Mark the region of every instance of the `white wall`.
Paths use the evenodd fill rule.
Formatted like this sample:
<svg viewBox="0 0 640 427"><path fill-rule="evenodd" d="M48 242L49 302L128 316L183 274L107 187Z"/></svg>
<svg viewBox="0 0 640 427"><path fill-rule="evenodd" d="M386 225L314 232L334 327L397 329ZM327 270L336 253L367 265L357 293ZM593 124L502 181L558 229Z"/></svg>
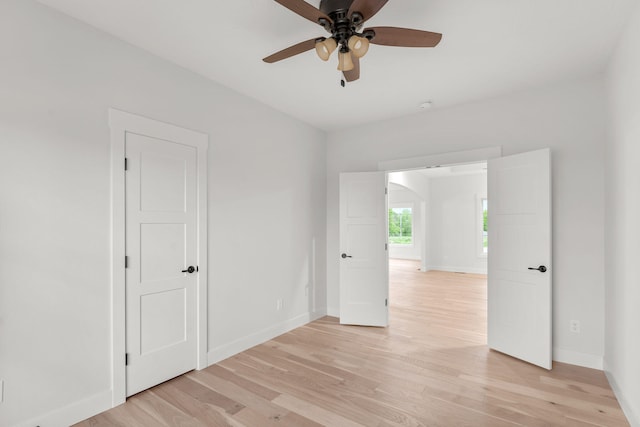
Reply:
<svg viewBox="0 0 640 427"><path fill-rule="evenodd" d="M486 274L487 270L487 257L480 254L479 245L481 243L479 231L481 210L478 204L479 197L487 197L487 177L485 173L434 178L429 178L430 197L428 201L429 216L428 231L428 239L429 251L428 268L436 270Z"/></svg>
<svg viewBox="0 0 640 427"><path fill-rule="evenodd" d="M107 108L114 107L210 134L209 183L209 346L212 360L303 322L325 307L325 134L256 102L28 0L3 0L0 4L0 286L0 379L5 379L4 402L0 404L0 425L65 426L110 404L110 300L109 135ZM275 299L285 298L284 310L277 313Z"/></svg>
<svg viewBox="0 0 640 427"><path fill-rule="evenodd" d="M497 146L502 146L504 156L550 146L552 152L553 172L554 330L555 359L596 367L601 366L603 353L604 243L603 223L604 209L604 167L603 162L606 134L604 98L605 93L602 76L592 76L490 100L442 110L434 109L421 114L330 133L328 137L327 172L327 202L328 308L330 313L339 314L338 263L338 173L377 170L378 162L382 161ZM582 333L576 334L569 333L569 322L572 318L582 321Z"/></svg>
<svg viewBox="0 0 640 427"><path fill-rule="evenodd" d="M412 207L412 236L413 244L407 245L389 244L389 258L406 259L421 260L424 236L423 225L423 215L422 206L423 200L417 193L399 185L390 182L388 188L388 198L389 208L400 207Z"/></svg>
<svg viewBox="0 0 640 427"><path fill-rule="evenodd" d="M626 31L615 53L608 72L607 79L610 100L611 136L606 153L606 223L605 227L606 245L605 257L606 273L606 316L605 369L632 426L640 426L640 342L639 338L640 314L640 284L638 272L638 262L640 255L640 106L640 27L640 5L631 17Z"/></svg>

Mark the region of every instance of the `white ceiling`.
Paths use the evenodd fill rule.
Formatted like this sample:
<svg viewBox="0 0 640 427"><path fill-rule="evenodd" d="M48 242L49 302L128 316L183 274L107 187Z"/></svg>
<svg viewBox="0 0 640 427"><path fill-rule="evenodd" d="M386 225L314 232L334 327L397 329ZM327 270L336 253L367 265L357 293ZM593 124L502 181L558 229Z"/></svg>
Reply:
<svg viewBox="0 0 640 427"><path fill-rule="evenodd" d="M427 100L433 100L435 109L468 102L575 76L596 72L603 69L631 10L639 1L633 0L392 0L365 26L400 26L444 33L442 42L434 49L399 48L372 45L362 64L361 80L340 88L336 54L325 64L311 51L275 64L262 63L263 57L296 43L326 34L322 28L298 16L271 0L40 0L40 2L74 17L143 49L209 78L321 129L332 130L372 121L421 112L417 106ZM316 7L320 0L309 0Z"/></svg>

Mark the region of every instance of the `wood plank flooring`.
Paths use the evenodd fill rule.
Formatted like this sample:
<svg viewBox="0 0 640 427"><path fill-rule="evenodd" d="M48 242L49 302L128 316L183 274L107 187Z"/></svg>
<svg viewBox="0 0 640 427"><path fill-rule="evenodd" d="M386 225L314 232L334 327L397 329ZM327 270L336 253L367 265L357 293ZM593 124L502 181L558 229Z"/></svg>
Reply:
<svg viewBox="0 0 640 427"><path fill-rule="evenodd" d="M602 372L558 363L549 372L486 348L486 277L481 275L418 271L418 262L395 260L391 263L390 313L391 326L387 328L340 326L336 318L326 317L267 342L201 371L192 372L132 397L125 404L80 423L78 427L101 426L200 426L296 426L372 426L379 427L402 426L629 426Z"/></svg>

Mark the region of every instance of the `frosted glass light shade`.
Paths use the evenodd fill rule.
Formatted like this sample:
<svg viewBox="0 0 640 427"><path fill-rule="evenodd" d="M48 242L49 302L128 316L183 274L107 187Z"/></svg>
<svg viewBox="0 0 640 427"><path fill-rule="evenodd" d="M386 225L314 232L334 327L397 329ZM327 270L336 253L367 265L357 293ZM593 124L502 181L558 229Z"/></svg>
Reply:
<svg viewBox="0 0 640 427"><path fill-rule="evenodd" d="M353 69L354 65L352 59L350 51L342 52L343 51L339 52L339 59L338 70L341 71L349 71Z"/></svg>
<svg viewBox="0 0 640 427"><path fill-rule="evenodd" d="M355 35L350 38L348 42L348 46L351 51L356 57L361 58L367 53L370 44L368 39L364 37L355 36Z"/></svg>
<svg viewBox="0 0 640 427"><path fill-rule="evenodd" d="M316 42L315 46L317 54L323 61L327 61L333 51L337 48L337 44L336 40L332 38L328 38L323 41Z"/></svg>

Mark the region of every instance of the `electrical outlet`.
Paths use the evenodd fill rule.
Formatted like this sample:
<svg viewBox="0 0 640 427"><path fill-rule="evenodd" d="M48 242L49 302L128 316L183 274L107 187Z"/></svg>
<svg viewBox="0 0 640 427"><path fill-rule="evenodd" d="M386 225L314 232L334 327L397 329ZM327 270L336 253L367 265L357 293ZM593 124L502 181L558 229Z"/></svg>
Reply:
<svg viewBox="0 0 640 427"><path fill-rule="evenodd" d="M580 333L580 321L578 320L571 320L570 323L570 332L575 333Z"/></svg>
<svg viewBox="0 0 640 427"><path fill-rule="evenodd" d="M277 299L276 304L276 310L279 311L283 308L283 300L281 299Z"/></svg>

